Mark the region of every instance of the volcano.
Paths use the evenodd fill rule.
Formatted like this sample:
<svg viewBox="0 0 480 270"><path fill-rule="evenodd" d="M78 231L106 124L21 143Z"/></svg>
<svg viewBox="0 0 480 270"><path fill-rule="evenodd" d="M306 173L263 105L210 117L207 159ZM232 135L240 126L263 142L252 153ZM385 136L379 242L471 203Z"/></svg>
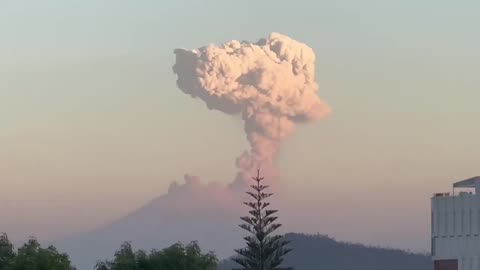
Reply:
<svg viewBox="0 0 480 270"><path fill-rule="evenodd" d="M202 184L194 177L186 176L187 181L184 186L172 185L168 193L152 200L148 204L117 220L108 225L89 232L79 234L56 243L60 249L70 254L72 260L79 270L93 269L96 261L110 258L123 242L128 241L137 249L147 250L164 248L178 242L187 243L197 240L204 251L213 251L220 258L226 258L233 254L234 249L242 246L242 236L238 225L243 205L237 203L233 206L234 201L239 201L240 196L236 193L231 193L223 186L214 184L206 185Z"/></svg>

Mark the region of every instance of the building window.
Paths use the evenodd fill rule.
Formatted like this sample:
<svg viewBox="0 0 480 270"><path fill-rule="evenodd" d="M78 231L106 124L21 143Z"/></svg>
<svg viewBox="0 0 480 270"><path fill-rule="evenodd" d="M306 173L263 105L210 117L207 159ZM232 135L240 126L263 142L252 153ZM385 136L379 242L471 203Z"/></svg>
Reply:
<svg viewBox="0 0 480 270"><path fill-rule="evenodd" d="M449 231L449 213L447 210L445 213L445 236L447 236Z"/></svg>
<svg viewBox="0 0 480 270"><path fill-rule="evenodd" d="M480 233L480 210L478 210L477 221L477 233Z"/></svg>
<svg viewBox="0 0 480 270"><path fill-rule="evenodd" d="M432 210L431 215L431 228L432 236L436 234L434 223L434 213Z"/></svg>
<svg viewBox="0 0 480 270"><path fill-rule="evenodd" d="M436 243L435 239L436 241L435 237L432 237L431 242L431 256L435 256L436 255L435 250L436 250L435 241Z"/></svg>
<svg viewBox="0 0 480 270"><path fill-rule="evenodd" d="M469 211L469 226L468 233L469 235L472 234L473 218L473 211L471 208Z"/></svg>
<svg viewBox="0 0 480 270"><path fill-rule="evenodd" d="M452 235L453 237L456 233L456 221L457 223L456 217L456 213L454 210L453 215L453 230Z"/></svg>
<svg viewBox="0 0 480 270"><path fill-rule="evenodd" d="M441 224L441 211L437 211L436 214L436 220L437 218L436 225L437 225L436 228L437 235L440 236L442 231Z"/></svg>
<svg viewBox="0 0 480 270"><path fill-rule="evenodd" d="M434 262L434 269L437 270L458 270L458 261L456 260L437 260L435 261Z"/></svg>

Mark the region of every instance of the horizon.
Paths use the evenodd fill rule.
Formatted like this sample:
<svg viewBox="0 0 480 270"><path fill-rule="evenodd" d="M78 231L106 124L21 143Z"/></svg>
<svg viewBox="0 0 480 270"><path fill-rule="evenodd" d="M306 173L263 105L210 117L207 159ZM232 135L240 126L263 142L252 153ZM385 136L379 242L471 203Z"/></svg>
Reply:
<svg viewBox="0 0 480 270"><path fill-rule="evenodd" d="M50 0L30 3L7 1L0 4L0 58L5 59L0 68L0 167L0 231L7 232L16 243L34 235L44 242L54 242L107 226L168 193L172 182L184 184L184 175L198 176L202 183L231 184L239 170L235 165L236 158L250 147L245 135L241 116L208 109L200 98L192 99L176 85L177 77L172 68L176 63L174 48L191 50L212 44L219 46L231 40L255 42L275 31L312 48L316 56L314 75L319 86L318 97L332 109L331 115L317 121L297 124L291 135L283 141L274 160L281 178L278 207L285 232L321 233L343 241L425 252L430 248L430 201L432 194L450 190L453 183L480 174L476 162L480 157L480 128L477 124L480 79L476 73L480 62L480 38L474 34L480 19L475 12L480 6L480 2L446 3L434 1L390 3L375 1L333 3L318 1L243 2L232 10L226 2L163 1L135 3L116 1L94 1L70 2Z"/></svg>

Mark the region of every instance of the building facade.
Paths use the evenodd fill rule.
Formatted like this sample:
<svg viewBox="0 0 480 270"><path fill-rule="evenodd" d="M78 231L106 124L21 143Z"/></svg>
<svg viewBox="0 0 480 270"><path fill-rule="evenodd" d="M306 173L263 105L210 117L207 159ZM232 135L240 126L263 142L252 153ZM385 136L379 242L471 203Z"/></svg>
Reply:
<svg viewBox="0 0 480 270"><path fill-rule="evenodd" d="M452 193L438 193L433 196L431 202L431 251L435 270L480 270L480 176L454 183Z"/></svg>

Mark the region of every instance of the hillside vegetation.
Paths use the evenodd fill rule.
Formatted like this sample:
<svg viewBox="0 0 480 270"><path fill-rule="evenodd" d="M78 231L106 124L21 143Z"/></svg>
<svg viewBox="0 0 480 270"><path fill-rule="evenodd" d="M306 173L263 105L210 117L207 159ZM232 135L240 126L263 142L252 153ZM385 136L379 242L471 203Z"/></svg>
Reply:
<svg viewBox="0 0 480 270"><path fill-rule="evenodd" d="M285 264L294 267L299 270L319 270L323 269L330 270L350 270L354 269L359 270L428 270L433 269L430 257L424 254L416 254L400 250L375 247L370 247L358 244L339 242L327 236L319 235L311 235L290 233L285 236L291 242L289 247L293 248L292 252L285 257ZM218 270L230 270L236 266L231 260L221 262Z"/></svg>

